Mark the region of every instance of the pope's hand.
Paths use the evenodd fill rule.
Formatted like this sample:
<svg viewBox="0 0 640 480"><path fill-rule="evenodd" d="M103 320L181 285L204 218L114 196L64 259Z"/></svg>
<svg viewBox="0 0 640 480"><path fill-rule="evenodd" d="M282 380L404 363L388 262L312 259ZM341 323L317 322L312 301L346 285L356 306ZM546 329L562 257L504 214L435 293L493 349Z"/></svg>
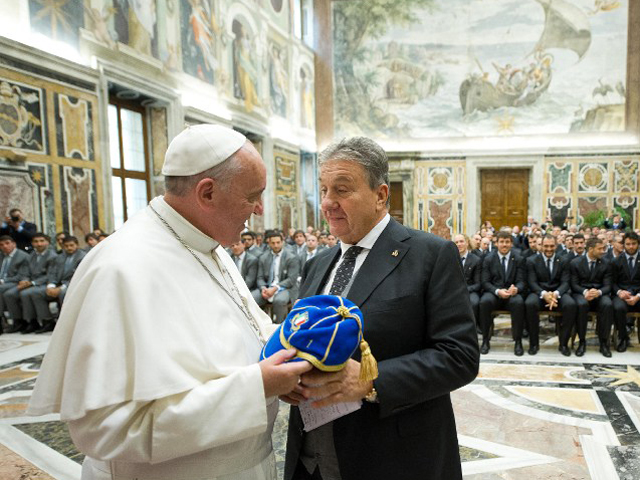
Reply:
<svg viewBox="0 0 640 480"><path fill-rule="evenodd" d="M285 361L294 357L296 353L296 349L288 349L279 351L259 363L261 369L264 388L266 398L270 397L284 395L288 394L293 391L299 382L302 374L311 370L312 366L308 361L300 361L285 363Z"/></svg>
<svg viewBox="0 0 640 480"><path fill-rule="evenodd" d="M359 381L360 369L360 363L350 358L343 369L334 373L326 373L316 369L303 375L301 393L306 399L318 399L311 404L315 407L323 407L338 403L356 401L363 399L373 389L373 385L372 381L364 382Z"/></svg>

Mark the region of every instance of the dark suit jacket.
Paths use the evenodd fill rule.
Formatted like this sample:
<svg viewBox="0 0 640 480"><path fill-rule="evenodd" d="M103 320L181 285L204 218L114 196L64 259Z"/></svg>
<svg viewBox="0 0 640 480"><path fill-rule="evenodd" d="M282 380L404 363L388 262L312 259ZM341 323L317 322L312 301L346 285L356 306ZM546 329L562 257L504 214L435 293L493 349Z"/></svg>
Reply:
<svg viewBox="0 0 640 480"><path fill-rule="evenodd" d="M482 260L478 256L467 253L463 271L469 294L473 292L480 294L482 285L481 282L481 278Z"/></svg>
<svg viewBox="0 0 640 480"><path fill-rule="evenodd" d="M633 295L640 293L640 269L635 262L633 272L629 271L629 266L626 254L622 254L610 263L613 284L612 295L617 295L618 290L624 290L628 291ZM636 255L636 260L640 259L640 255Z"/></svg>
<svg viewBox="0 0 640 480"><path fill-rule="evenodd" d="M32 223L24 221L21 231L17 231L13 226L3 223L0 229L0 236L5 235L9 235L15 240L18 249L29 251L32 249L31 241L32 237L37 231L37 226Z"/></svg>
<svg viewBox="0 0 640 480"><path fill-rule="evenodd" d="M283 248L281 251L281 256L279 270L279 285L289 290L293 299L297 296L297 281L300 271L300 261L293 251ZM274 257L270 249L259 257L258 262L257 289L269 286L269 277L271 265Z"/></svg>
<svg viewBox="0 0 640 480"><path fill-rule="evenodd" d="M482 249L478 248L471 251L471 253L472 253L476 256L482 260L486 256L488 251L480 250Z"/></svg>
<svg viewBox="0 0 640 480"><path fill-rule="evenodd" d="M53 263L47 273L47 284L54 284L57 286L68 285L73 275L79 264L86 254L83 250L79 249L72 255L70 264L68 268L65 268L66 260L69 256L64 252L58 255Z"/></svg>
<svg viewBox="0 0 640 480"><path fill-rule="evenodd" d="M29 256L28 263L28 274L20 280L27 280L32 282L36 286L45 285L47 282L47 273L52 266L56 261L58 257L55 251L51 249L47 249L42 255L38 263L38 256L34 249Z"/></svg>
<svg viewBox="0 0 640 480"><path fill-rule="evenodd" d="M29 267L29 254L22 250L16 248L15 252L10 261L4 281L5 284L16 283L28 277ZM6 255L0 254L0 269Z"/></svg>
<svg viewBox="0 0 640 480"><path fill-rule="evenodd" d="M542 291L553 292L558 291L561 297L570 290L570 279L569 262L560 257L556 254L554 258L551 278L549 275L546 264L548 258L538 255L528 258L526 262L526 267L529 290L539 296L541 295Z"/></svg>
<svg viewBox="0 0 640 480"><path fill-rule="evenodd" d="M478 373L479 352L473 314L461 269L454 266L460 256L453 243L428 233L408 229L392 219L371 249L346 296L361 308L364 319L364 336L378 362L379 376L374 383L380 400L379 404L364 402L362 409L333 421L334 440L342 480L398 480L461 479L461 472L454 417L449 393L472 381ZM321 293L329 275L340 255L340 247L336 246L323 252L305 264L302 277L301 298ZM291 480L299 457L302 440L302 421L298 409L292 406L290 419L284 479ZM353 358L360 359L358 350Z"/></svg>
<svg viewBox="0 0 640 480"><path fill-rule="evenodd" d="M505 276L500 257L497 253L485 257L482 267L482 285L484 291L494 293L499 289L508 289L513 283L518 289L519 294L524 295L526 291L525 274L525 267L521 258L515 255L513 250L510 255L506 275Z"/></svg>
<svg viewBox="0 0 640 480"><path fill-rule="evenodd" d="M240 272L249 290L253 290L257 288L258 262L258 258L251 254L245 251L245 256L242 265L241 272Z"/></svg>
<svg viewBox="0 0 640 480"><path fill-rule="evenodd" d="M609 222L609 220L605 220L604 223L604 228L607 229L614 229L625 230L627 227L626 223L622 218L619 223L615 227L612 222Z"/></svg>
<svg viewBox="0 0 640 480"><path fill-rule="evenodd" d="M593 288L601 290L603 296L611 294L612 278L611 271L609 263L603 259L598 259L592 275L589 270L587 256L585 255L571 261L570 266L571 278L570 276L571 289L574 294L582 295L585 289L589 289Z"/></svg>

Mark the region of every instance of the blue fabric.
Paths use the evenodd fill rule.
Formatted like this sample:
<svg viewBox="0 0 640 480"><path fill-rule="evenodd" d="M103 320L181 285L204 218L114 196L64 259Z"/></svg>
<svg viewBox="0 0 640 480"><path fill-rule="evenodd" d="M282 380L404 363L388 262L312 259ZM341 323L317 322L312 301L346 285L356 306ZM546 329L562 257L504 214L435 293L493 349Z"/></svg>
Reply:
<svg viewBox="0 0 640 480"><path fill-rule="evenodd" d="M303 299L297 302L285 320L272 335L263 348L260 356L260 360L267 358L280 350L291 348L298 350L297 355L291 361L307 360L320 370L327 371L337 371L341 369L357 349L362 339L362 313L356 304L342 297L331 295L318 295Z"/></svg>

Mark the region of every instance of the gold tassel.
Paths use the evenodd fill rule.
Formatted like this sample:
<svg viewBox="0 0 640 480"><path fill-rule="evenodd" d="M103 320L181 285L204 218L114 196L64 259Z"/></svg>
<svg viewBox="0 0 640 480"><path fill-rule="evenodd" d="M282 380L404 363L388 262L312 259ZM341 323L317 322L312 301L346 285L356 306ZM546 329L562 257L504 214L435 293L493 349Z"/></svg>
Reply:
<svg viewBox="0 0 640 480"><path fill-rule="evenodd" d="M369 346L367 342L363 339L360 344L361 354L360 371L359 380L364 383L375 380L378 376L377 362L373 355Z"/></svg>

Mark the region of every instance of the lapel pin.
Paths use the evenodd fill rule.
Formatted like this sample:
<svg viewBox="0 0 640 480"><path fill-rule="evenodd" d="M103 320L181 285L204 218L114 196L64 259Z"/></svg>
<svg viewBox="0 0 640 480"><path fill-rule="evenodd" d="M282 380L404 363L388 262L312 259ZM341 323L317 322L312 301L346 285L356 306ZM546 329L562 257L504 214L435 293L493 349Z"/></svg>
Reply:
<svg viewBox="0 0 640 480"><path fill-rule="evenodd" d="M392 256L397 257L399 254L398 250L394 250L391 254Z"/></svg>

